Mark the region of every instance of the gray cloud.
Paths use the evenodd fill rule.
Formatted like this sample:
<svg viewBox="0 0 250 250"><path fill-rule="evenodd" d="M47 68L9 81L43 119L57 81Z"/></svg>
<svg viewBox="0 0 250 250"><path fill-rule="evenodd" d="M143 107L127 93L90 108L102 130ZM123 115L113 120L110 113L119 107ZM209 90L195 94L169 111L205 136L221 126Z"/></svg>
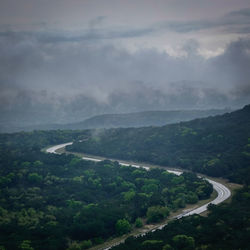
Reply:
<svg viewBox="0 0 250 250"><path fill-rule="evenodd" d="M164 24L158 25L161 27L167 29L180 33L186 33L201 30L217 27L220 24L211 21L205 20L195 20L197 21L179 22L168 22Z"/></svg>
<svg viewBox="0 0 250 250"><path fill-rule="evenodd" d="M16 32L10 31L0 32L0 37L4 37L8 38L15 37L20 37L24 38L25 37L29 38L32 37L37 40L43 43L61 43L65 42L67 43L78 42L82 42L90 40L114 39L125 38L132 38L144 36L149 34L155 32L155 28L150 28L126 29L122 28L118 29L110 29L106 30L106 29L91 28L89 29L81 30L76 33L72 32L55 32L57 31L49 32Z"/></svg>
<svg viewBox="0 0 250 250"><path fill-rule="evenodd" d="M49 35L46 33L33 33L9 32L0 34L0 103L1 119L10 120L46 122L68 122L87 117L95 114L116 112L129 112L142 110L188 108L203 108L233 106L237 107L250 102L250 41L246 39L241 39L230 44L222 55L206 60L198 54L199 44L194 40L189 41L183 48L187 53L186 57L176 58L155 49L142 49L132 53L124 49L118 49L113 46L90 42L50 43L45 39Z"/></svg>
<svg viewBox="0 0 250 250"><path fill-rule="evenodd" d="M210 19L203 19L180 21L163 21L149 25L146 27L140 27L128 28L124 27L102 28L100 27L107 17L103 16L99 16L89 21L89 27L75 32L58 31L36 32L16 32L10 31L0 32L0 37L27 37L39 40L43 43L64 43L81 42L97 40L106 40L130 38L135 38L155 35L169 31L173 31L177 33L184 33L196 32L201 30L216 29L220 28L220 32L240 34L249 34L250 30L249 26L250 24L250 8L248 8L230 12L220 18ZM46 27L45 23L41 24ZM7 25L6 28L11 27Z"/></svg>
<svg viewBox="0 0 250 250"><path fill-rule="evenodd" d="M181 33L185 33L202 30L205 30L213 28L224 28L225 32L245 33L249 33L250 15L250 10L249 8L247 9L243 9L236 11L230 12L223 16L223 17L212 20L197 20L181 22L168 22L160 24L159 23L159 27L173 30L173 31ZM238 27L233 27L236 26Z"/></svg>
<svg viewBox="0 0 250 250"><path fill-rule="evenodd" d="M242 9L235 11L233 11L227 14L226 16L231 17L229 16L236 17L245 17L250 18L250 8L244 8L246 9Z"/></svg>
<svg viewBox="0 0 250 250"><path fill-rule="evenodd" d="M107 17L103 16L99 16L95 18L90 21L89 24L90 28L94 28L101 25Z"/></svg>
<svg viewBox="0 0 250 250"><path fill-rule="evenodd" d="M224 82L228 82L228 84L231 88L231 92L233 95L237 93L237 97L244 97L249 96L250 92L250 69L249 71L250 65L250 40L241 39L236 42L231 43L228 47L224 54L221 55L210 61L214 68L215 75L218 76L218 81Z"/></svg>
<svg viewBox="0 0 250 250"><path fill-rule="evenodd" d="M240 1L227 0L207 1L197 4L197 0L173 1L149 1L142 0L130 1L76 1L70 2L65 0L47 1L18 0L11 1L3 0L0 4L0 121L14 121L19 123L72 122L97 114L127 112L146 110L158 110L192 108L240 107L250 102L250 40L246 38L235 40L240 37L250 37L250 5L244 0ZM213 54L213 58L206 59L199 54L209 56Z"/></svg>

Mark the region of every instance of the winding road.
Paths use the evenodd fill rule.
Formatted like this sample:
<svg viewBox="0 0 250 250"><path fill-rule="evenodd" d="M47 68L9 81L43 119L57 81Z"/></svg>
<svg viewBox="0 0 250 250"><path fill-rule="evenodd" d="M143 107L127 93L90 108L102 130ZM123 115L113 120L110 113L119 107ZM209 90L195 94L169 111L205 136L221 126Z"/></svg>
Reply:
<svg viewBox="0 0 250 250"><path fill-rule="evenodd" d="M230 197L231 196L231 192L227 187L220 183L210 179L206 178L205 179L212 184L213 188L217 193L218 194L216 198L213 201L209 202L202 206L194 209L192 210L185 211L174 217L178 219L180 219L179 218L195 214L200 214L206 211L209 204L214 204L216 205L224 201ZM57 150L73 144L73 142L69 142L67 143L61 144L50 147L46 150L47 153L51 153L58 154ZM132 164L122 161L118 161L119 164L125 166L131 166L137 168L143 168L149 171L149 167L145 166L135 165L137 164ZM92 157L82 157L82 159L87 160L98 162L98 161L102 161L102 159L100 159ZM154 231L158 229L162 229L167 223L163 224L159 226L149 230L150 231ZM167 168L167 171L175 174L179 175L183 173L181 171L169 170ZM110 248L105 248L108 249Z"/></svg>

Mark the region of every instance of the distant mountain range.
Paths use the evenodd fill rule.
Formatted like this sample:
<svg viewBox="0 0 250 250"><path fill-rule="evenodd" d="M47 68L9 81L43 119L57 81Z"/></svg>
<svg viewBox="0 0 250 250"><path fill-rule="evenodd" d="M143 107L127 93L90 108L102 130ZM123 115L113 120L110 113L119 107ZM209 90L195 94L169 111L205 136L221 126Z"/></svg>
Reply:
<svg viewBox="0 0 250 250"><path fill-rule="evenodd" d="M148 111L132 113L116 114L106 114L94 116L88 119L84 120L80 122L67 124L43 124L39 125L19 126L16 124L0 124L0 132L15 132L20 131L43 130L66 129L78 130L77 129L107 128L130 127L138 127L157 126L161 126L169 124L192 120L198 118L213 116L232 111L229 109L211 109L209 110L187 110L165 111Z"/></svg>

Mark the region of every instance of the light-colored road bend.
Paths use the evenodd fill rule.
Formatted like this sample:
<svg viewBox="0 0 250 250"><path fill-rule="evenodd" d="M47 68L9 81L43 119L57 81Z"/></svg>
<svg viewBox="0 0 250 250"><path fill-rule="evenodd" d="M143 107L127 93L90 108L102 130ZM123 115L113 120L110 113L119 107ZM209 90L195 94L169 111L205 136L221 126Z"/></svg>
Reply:
<svg viewBox="0 0 250 250"><path fill-rule="evenodd" d="M46 152L49 153L60 154L56 152L57 150L65 147L69 145L72 145L73 143L74 142L69 142L67 143L61 144L50 147L46 149Z"/></svg>
<svg viewBox="0 0 250 250"><path fill-rule="evenodd" d="M216 181L212 180L208 178L205 178L208 182L212 184L213 188L217 193L218 194L216 198L213 201L209 202L202 206L194 209L190 211L183 212L176 216L174 218L178 219L187 216L195 214L200 214L206 211L209 204L214 204L216 205L224 201L230 197L231 196L231 192L227 187L220 183ZM73 144L73 142L69 142L67 143L61 144L53 146L47 149L46 150L47 153L53 153L58 154L60 153L56 152L57 150ZM125 166L131 166L137 168L143 168L147 170L150 168L142 165L131 164L123 161L118 161L119 164ZM100 159L92 157L82 157L82 159L87 160L98 162L103 160L101 159ZM167 223L166 223L147 231L152 231L152 232L158 229L162 229L163 227L167 225ZM181 175L182 173L181 171L169 170L167 168L167 171L173 173L177 175ZM104 249L107 250L114 246L119 244L123 242L118 242L120 243L115 244L108 248Z"/></svg>

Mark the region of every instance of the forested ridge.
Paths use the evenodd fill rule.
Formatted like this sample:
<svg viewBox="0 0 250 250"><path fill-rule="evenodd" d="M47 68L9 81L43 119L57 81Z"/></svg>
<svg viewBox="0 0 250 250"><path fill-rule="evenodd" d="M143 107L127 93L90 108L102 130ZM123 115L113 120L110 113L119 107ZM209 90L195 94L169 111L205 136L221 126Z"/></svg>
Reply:
<svg viewBox="0 0 250 250"><path fill-rule="evenodd" d="M87 119L81 122L73 124L69 124L68 127L72 129L93 128L106 128L129 127L134 127L157 126L162 126L168 124L191 120L197 118L212 116L225 113L229 110L223 109L212 109L210 110L184 110L162 111L147 111L134 113L114 114L108 114L98 115Z"/></svg>
<svg viewBox="0 0 250 250"><path fill-rule="evenodd" d="M1 135L0 164L0 249L72 249L85 249L102 242L111 237L115 237L129 232L135 227L141 227L145 223L155 223L167 218L171 212L184 207L188 204L194 204L200 199L207 199L213 190L211 184L191 173L185 173L179 176L169 173L162 169L153 169L149 171L122 166L115 162L107 161L97 162L85 161L73 155L61 155L41 153L41 148L48 144L64 142L68 140L83 138L85 132L53 131L48 132L36 131L28 133L5 134Z"/></svg>
<svg viewBox="0 0 250 250"><path fill-rule="evenodd" d="M250 105L246 105L243 109L222 115L208 118L198 119L188 122L183 122L176 124L159 127L131 128L126 128L103 130L97 130L88 135L83 141L76 141L72 146L67 146L67 150L92 154L121 159L153 163L165 166L175 166L213 176L227 178L234 182L245 183L249 183L250 177Z"/></svg>

